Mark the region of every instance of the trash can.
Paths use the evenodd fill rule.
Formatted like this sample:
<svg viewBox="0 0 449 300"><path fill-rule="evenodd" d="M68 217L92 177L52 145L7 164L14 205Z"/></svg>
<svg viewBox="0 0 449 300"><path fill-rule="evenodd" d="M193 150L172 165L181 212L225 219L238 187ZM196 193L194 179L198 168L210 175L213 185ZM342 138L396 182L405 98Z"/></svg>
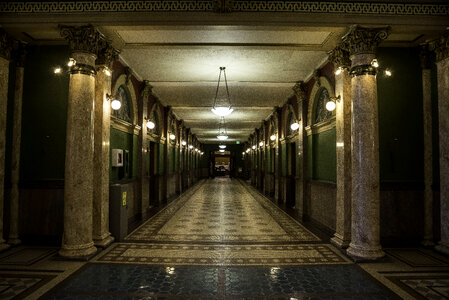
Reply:
<svg viewBox="0 0 449 300"><path fill-rule="evenodd" d="M109 224L111 234L114 236L116 241L123 241L128 233L128 207L127 202L128 186L119 184L111 184L110 187L109 202L110 200L109 211L109 218L110 226Z"/></svg>

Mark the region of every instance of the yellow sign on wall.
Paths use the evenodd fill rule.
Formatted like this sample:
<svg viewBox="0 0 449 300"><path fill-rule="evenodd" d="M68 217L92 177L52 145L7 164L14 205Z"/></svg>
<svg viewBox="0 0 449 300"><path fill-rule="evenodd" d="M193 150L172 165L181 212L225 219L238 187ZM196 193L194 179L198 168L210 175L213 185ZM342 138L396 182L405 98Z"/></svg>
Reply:
<svg viewBox="0 0 449 300"><path fill-rule="evenodd" d="M127 192L123 192L122 195L122 205L125 206L126 206L126 204Z"/></svg>

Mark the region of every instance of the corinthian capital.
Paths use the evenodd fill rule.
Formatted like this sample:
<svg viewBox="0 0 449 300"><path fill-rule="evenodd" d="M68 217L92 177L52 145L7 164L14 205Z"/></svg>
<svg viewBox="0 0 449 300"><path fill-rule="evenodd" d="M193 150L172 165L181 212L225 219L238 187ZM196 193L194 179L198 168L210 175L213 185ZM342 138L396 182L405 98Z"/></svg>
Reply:
<svg viewBox="0 0 449 300"><path fill-rule="evenodd" d="M143 98L145 98L149 96L152 93L152 89L153 87L148 80L144 80L143 83L143 87L142 94Z"/></svg>
<svg viewBox="0 0 449 300"><path fill-rule="evenodd" d="M91 25L79 26L70 26L60 25L59 28L60 28L61 36L66 39L69 43L69 47L72 52L85 52L95 54L97 54L99 46L100 39L100 35L98 31Z"/></svg>
<svg viewBox="0 0 449 300"><path fill-rule="evenodd" d="M328 60L334 64L334 66L338 68L349 69L351 65L351 62L349 56L349 52L344 49L341 45L337 45L334 49L327 53L329 54Z"/></svg>
<svg viewBox="0 0 449 300"><path fill-rule="evenodd" d="M363 54L370 54L375 53L379 43L383 40L387 38L389 31L389 27L375 28L365 28L358 25L354 25L350 27L349 32L342 38L343 42L342 45L345 50L349 52L350 55Z"/></svg>
<svg viewBox="0 0 449 300"><path fill-rule="evenodd" d="M5 31L3 30L5 29L0 28L0 57L2 57L8 60L10 59L11 52L12 48L12 41Z"/></svg>
<svg viewBox="0 0 449 300"><path fill-rule="evenodd" d="M103 66L111 67L112 63L116 60L118 59L118 57L119 51L111 46L109 42L104 38L103 37L99 40L98 47L96 65L105 65Z"/></svg>
<svg viewBox="0 0 449 300"><path fill-rule="evenodd" d="M305 83L302 81L298 81L292 88L296 96L298 101L302 101L306 99L307 95L307 89Z"/></svg>
<svg viewBox="0 0 449 300"><path fill-rule="evenodd" d="M434 51L436 55L436 60L439 61L449 58L449 31L446 31L440 38L430 43L430 49Z"/></svg>

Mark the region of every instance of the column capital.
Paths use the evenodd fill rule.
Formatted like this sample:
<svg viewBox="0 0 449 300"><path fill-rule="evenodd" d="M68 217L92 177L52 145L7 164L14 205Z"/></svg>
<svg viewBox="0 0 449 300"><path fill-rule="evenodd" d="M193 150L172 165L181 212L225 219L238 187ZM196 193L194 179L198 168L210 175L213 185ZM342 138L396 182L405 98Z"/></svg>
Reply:
<svg viewBox="0 0 449 300"><path fill-rule="evenodd" d="M75 52L85 52L93 54L97 54L101 37L99 32L90 24L89 25L75 26L59 25L61 36L69 42L69 47L72 53Z"/></svg>
<svg viewBox="0 0 449 300"><path fill-rule="evenodd" d="M420 54L419 52L421 67L423 69L430 69L431 67L430 53L428 44L424 44L420 46Z"/></svg>
<svg viewBox="0 0 449 300"><path fill-rule="evenodd" d="M143 80L142 86L143 85L142 93L142 97L145 98L149 96L152 92L152 89L153 87L148 80Z"/></svg>
<svg viewBox="0 0 449 300"><path fill-rule="evenodd" d="M358 25L354 25L350 27L349 31L346 35L342 37L343 42L342 45L345 50L348 51L350 55L365 54L373 54L375 53L379 43L383 40L387 38L389 31L389 27L373 28L368 28L362 27Z"/></svg>
<svg viewBox="0 0 449 300"><path fill-rule="evenodd" d="M449 31L447 31L437 39L434 41L430 43L430 50L434 51L436 55L436 58L437 62L449 58Z"/></svg>
<svg viewBox="0 0 449 300"><path fill-rule="evenodd" d="M307 95L307 88L304 82L305 81L298 81L292 88L296 96L298 101L302 101L306 99Z"/></svg>
<svg viewBox="0 0 449 300"><path fill-rule="evenodd" d="M10 59L12 48L12 41L9 36L5 31L4 29L0 28L0 57L4 58L8 60Z"/></svg>
<svg viewBox="0 0 449 300"><path fill-rule="evenodd" d="M328 60L334 64L334 66L338 68L349 69L351 65L351 61L349 57L349 52L342 47L342 45L337 45L334 49L328 52L329 55Z"/></svg>
<svg viewBox="0 0 449 300"><path fill-rule="evenodd" d="M113 62L118 59L119 51L110 45L110 43L104 38L100 38L98 44L98 50L97 54L96 65L103 65L110 68L111 67Z"/></svg>

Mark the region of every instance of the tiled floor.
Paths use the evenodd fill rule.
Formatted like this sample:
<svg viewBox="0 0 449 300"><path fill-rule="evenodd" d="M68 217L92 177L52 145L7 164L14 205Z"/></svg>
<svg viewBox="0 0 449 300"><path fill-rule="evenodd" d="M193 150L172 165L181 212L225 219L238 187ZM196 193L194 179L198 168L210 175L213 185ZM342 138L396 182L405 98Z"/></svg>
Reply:
<svg viewBox="0 0 449 300"><path fill-rule="evenodd" d="M0 299L109 299L397 299L449 299L449 259L429 249L416 248L398 249L385 249L387 256L383 261L374 263L354 263L333 246L287 215L268 199L240 180L216 179L201 182L131 233L123 243L115 243L87 262L63 261L57 255L57 248L31 247L17 247L0 255Z"/></svg>

